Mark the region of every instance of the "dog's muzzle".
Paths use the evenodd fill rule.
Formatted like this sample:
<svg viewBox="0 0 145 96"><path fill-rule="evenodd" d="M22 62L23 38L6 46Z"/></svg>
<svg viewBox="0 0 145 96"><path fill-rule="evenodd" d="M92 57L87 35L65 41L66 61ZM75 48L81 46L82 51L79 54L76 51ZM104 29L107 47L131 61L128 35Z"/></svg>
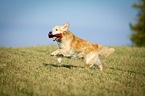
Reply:
<svg viewBox="0 0 145 96"><path fill-rule="evenodd" d="M58 40L60 38L62 38L62 34L61 33L53 35L51 30L48 34L49 39L50 38L53 38L53 41Z"/></svg>
<svg viewBox="0 0 145 96"><path fill-rule="evenodd" d="M53 38L55 35L52 34L52 32L51 30L48 34L49 39L50 38Z"/></svg>

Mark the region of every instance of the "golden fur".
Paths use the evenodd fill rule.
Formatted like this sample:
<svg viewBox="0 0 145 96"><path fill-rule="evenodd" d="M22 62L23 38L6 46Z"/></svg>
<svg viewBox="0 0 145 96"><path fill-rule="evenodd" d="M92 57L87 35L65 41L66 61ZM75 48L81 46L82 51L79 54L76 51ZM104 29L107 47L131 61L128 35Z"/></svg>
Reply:
<svg viewBox="0 0 145 96"><path fill-rule="evenodd" d="M74 58L84 58L85 60L85 68L89 68L93 66L94 64L99 66L99 67L102 72L103 68L98 56L100 55L103 56L107 57L108 56L115 52L114 48L111 48L105 47L101 45L96 44L92 44L92 43L86 40L81 39L77 37L72 33L68 30L69 26L69 25L67 22L65 25L61 26L55 26L52 31L52 34L62 33L62 38L59 38L59 40L57 40L59 48L58 50L57 50L50 54L53 55L61 55ZM58 58L59 63L61 60L61 58Z"/></svg>

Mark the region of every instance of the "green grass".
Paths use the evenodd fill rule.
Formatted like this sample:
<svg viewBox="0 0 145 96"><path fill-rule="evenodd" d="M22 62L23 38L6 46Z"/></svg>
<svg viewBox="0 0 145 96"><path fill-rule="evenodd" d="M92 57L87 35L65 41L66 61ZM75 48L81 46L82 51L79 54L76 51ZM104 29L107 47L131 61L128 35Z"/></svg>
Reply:
<svg viewBox="0 0 145 96"><path fill-rule="evenodd" d="M84 64L83 60L76 60L64 58L61 63L58 63L56 57L50 56L50 53L58 48L55 46L37 46L35 47L9 48L0 47L0 96L27 96L31 95L50 96L48 95L55 96L78 96L82 95L89 96L95 95L96 96L101 96L105 95L110 96L145 96L145 48L129 47L113 47L117 50L115 52L112 56L105 58L100 58L103 63L104 71L102 72L98 69L94 70L94 68L87 70L84 69Z"/></svg>

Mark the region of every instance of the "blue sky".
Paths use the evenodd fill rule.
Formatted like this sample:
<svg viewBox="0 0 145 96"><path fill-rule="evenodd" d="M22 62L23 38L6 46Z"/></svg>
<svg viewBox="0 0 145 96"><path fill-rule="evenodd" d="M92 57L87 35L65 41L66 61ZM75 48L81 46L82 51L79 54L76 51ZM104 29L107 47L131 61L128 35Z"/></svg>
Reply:
<svg viewBox="0 0 145 96"><path fill-rule="evenodd" d="M129 25L130 21L131 22L135 23L134 17L135 18L137 14L137 10L136 10L131 7L134 3L138 1L139 0L0 0L0 46L7 47L18 47L33 46L42 45L57 44L57 43L52 41L52 40L47 37L48 32L51 31L54 26L59 25L64 25L67 21L70 25L70 26L69 30L77 36L83 39L90 41L90 42L104 45L109 46L127 46L132 44L128 36L132 33L131 32Z"/></svg>

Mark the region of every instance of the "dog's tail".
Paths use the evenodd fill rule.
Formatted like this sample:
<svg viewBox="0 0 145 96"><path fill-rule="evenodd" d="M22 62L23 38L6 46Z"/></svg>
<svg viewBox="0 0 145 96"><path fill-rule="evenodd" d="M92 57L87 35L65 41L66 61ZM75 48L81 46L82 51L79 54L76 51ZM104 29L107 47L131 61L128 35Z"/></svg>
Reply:
<svg viewBox="0 0 145 96"><path fill-rule="evenodd" d="M97 49L97 51L98 51L100 56L108 57L109 56L114 53L115 49L113 48L109 48L102 45L94 44Z"/></svg>

